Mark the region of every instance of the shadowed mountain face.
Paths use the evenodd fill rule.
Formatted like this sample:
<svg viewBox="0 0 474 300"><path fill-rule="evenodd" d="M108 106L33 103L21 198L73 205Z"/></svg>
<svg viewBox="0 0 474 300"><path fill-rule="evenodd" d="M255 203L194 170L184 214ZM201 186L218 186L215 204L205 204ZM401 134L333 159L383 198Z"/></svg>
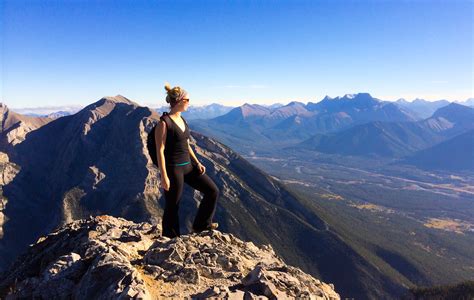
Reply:
<svg viewBox="0 0 474 300"><path fill-rule="evenodd" d="M430 146L442 140L442 138L418 123L404 122L372 122L359 125L338 133L330 135L317 135L294 147L298 149L304 149L315 150L326 153L334 153L346 155L378 156L395 157L405 156Z"/></svg>
<svg viewBox="0 0 474 300"><path fill-rule="evenodd" d="M423 169L459 171L474 171L474 130L469 131L439 144L419 152L408 158L405 162L416 166Z"/></svg>
<svg viewBox="0 0 474 300"><path fill-rule="evenodd" d="M135 221L148 221L160 225L163 200L158 186L159 176L158 171L146 153L146 135L159 118L156 113L121 96L103 98L73 115L59 118L30 133L25 141L15 147L17 155L13 162L20 169L14 178L3 187L3 194L8 201L1 212L5 215L5 221L2 225L3 235L0 241L0 264L3 269L29 245L61 224L90 215L106 214L123 217ZM228 147L197 132L192 131L192 144L201 162L205 164L207 172L219 187L220 193L216 217L222 231L232 233L243 240L250 240L258 244L271 244L275 250L284 260L323 280L334 283L340 295L362 298L370 297L377 298L400 294L402 288L380 272L341 240L313 210L287 190L282 184L252 165ZM186 186L181 200L180 217L183 232L189 231L201 194Z"/></svg>

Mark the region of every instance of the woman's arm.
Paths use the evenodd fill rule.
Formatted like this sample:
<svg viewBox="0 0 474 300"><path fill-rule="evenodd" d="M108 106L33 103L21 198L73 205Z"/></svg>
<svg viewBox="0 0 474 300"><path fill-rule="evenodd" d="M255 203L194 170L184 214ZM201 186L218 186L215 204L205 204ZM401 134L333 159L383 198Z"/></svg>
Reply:
<svg viewBox="0 0 474 300"><path fill-rule="evenodd" d="M192 148L189 143L189 139L188 141L188 147L191 158L195 163L196 161L196 164L199 164L200 163L195 154Z"/></svg>
<svg viewBox="0 0 474 300"><path fill-rule="evenodd" d="M167 131L166 129L166 125L164 121L160 120L160 121L155 131L155 135L157 154L157 158L159 166L160 171L163 177L166 178L167 174L165 164L165 158L164 153L166 138Z"/></svg>

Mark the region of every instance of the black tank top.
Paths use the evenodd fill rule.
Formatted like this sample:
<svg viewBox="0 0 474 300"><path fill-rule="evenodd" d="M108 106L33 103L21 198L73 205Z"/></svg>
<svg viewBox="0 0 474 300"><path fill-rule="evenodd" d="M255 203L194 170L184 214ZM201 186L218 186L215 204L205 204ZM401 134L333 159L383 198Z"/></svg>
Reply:
<svg viewBox="0 0 474 300"><path fill-rule="evenodd" d="M181 165L186 163L190 163L190 156L188 146L188 142L190 135L189 128L187 122L182 118L185 124L185 128L184 133L181 129L170 116L168 112L163 112L163 115L159 118L166 123L167 129L165 148L164 152L166 165Z"/></svg>

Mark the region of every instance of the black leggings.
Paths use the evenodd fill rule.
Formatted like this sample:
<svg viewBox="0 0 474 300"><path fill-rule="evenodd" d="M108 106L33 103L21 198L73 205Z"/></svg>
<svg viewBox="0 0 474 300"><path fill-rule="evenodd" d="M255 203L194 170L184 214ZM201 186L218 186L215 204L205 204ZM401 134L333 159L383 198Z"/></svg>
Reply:
<svg viewBox="0 0 474 300"><path fill-rule="evenodd" d="M162 235L172 238L180 235L178 211L179 205L185 182L193 188L203 193L204 196L200 203L198 211L193 224L193 229L198 232L203 230L210 226L216 209L219 190L217 186L207 174L199 174L198 166L191 164L180 166L166 166L167 174L170 181L170 187L168 191L164 190L164 194L166 202L162 222Z"/></svg>

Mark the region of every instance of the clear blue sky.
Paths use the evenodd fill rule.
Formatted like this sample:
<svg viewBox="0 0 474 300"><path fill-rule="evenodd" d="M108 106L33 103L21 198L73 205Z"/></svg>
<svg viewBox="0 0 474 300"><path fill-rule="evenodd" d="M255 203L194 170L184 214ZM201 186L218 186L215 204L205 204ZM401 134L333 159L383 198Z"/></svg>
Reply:
<svg viewBox="0 0 474 300"><path fill-rule="evenodd" d="M165 105L163 82L182 86L190 92L192 104L200 105L213 102L228 104L289 102L293 100L317 102L327 95L334 97L349 93L368 92L382 100L395 100L402 97L411 100L415 98L461 100L473 97L473 1L182 1L20 1L2 0L1 5L1 101L14 108L55 105L89 104L104 96L121 94L143 105Z"/></svg>

